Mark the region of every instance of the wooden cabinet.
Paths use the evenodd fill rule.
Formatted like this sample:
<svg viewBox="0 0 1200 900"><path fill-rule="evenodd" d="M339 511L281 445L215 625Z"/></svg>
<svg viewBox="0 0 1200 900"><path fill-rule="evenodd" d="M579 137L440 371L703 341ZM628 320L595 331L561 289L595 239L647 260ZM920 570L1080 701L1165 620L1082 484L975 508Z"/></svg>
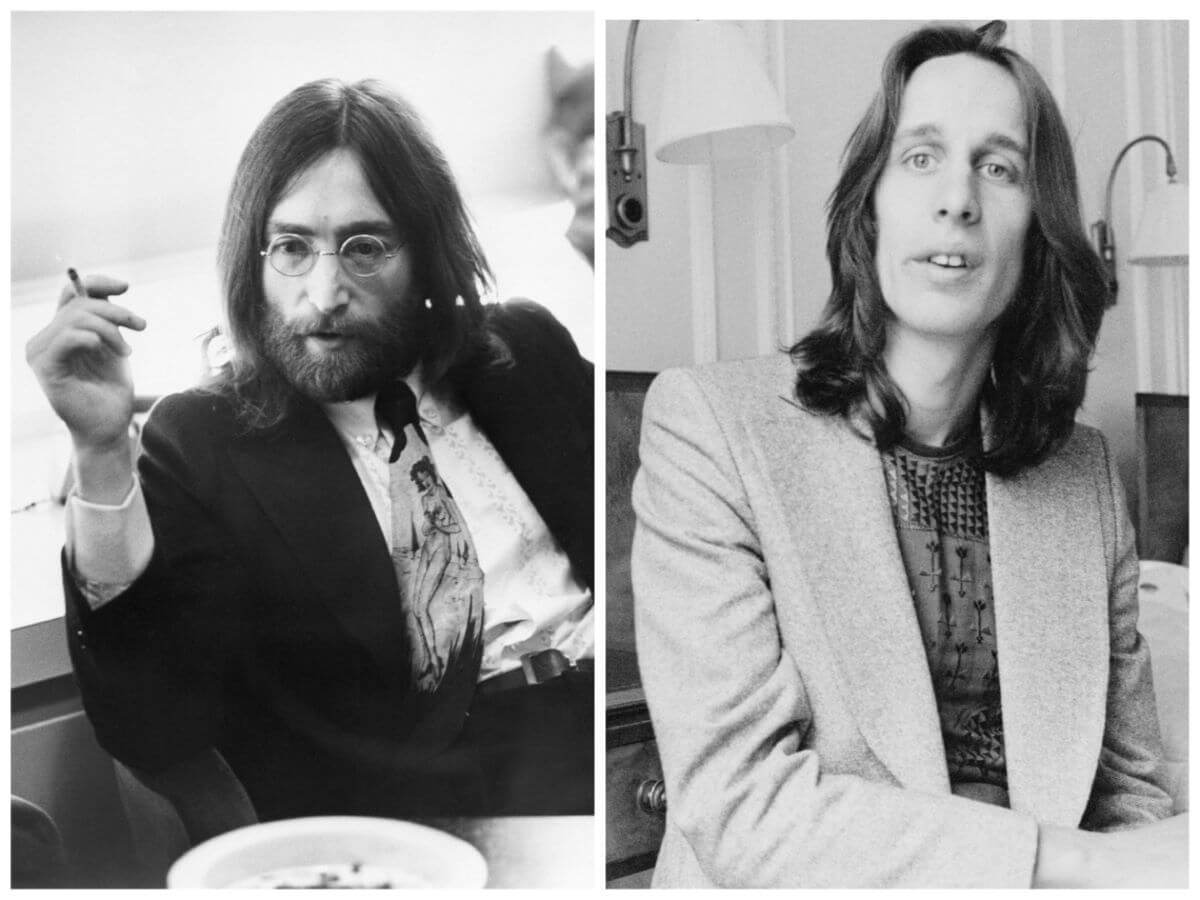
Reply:
<svg viewBox="0 0 1200 900"><path fill-rule="evenodd" d="M614 704L611 694L607 710L606 743L606 879L613 888L617 880L652 870L664 832L666 801L662 770L644 701L637 696L641 691L629 691Z"/></svg>
<svg viewBox="0 0 1200 900"><path fill-rule="evenodd" d="M606 642L606 881L610 888L648 887L664 832L666 800L660 761L640 683L635 650L632 586L630 576L630 548L636 523L629 495L638 466L638 448L643 400L653 373L608 371L606 375L606 543L607 547Z"/></svg>

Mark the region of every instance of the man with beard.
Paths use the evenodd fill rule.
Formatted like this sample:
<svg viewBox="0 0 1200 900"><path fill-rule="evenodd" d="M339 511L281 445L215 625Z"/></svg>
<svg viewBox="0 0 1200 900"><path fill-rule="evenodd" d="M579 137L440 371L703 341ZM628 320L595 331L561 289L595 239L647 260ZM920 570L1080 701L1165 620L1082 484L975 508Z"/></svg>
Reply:
<svg viewBox="0 0 1200 900"><path fill-rule="evenodd" d="M375 82L305 84L281 100L255 131L236 170L219 247L228 359L203 386L161 399L148 415L135 468L130 432L134 395L121 328L144 329L145 320L107 299L127 289L118 279L95 275L64 290L56 316L28 345L27 358L73 439L76 488L68 503L64 577L71 656L87 712L101 745L132 770L150 776L217 750L240 778L260 819L320 814L412 815L590 813L592 806L592 371L564 330L544 309L526 301L482 306L479 296L490 275L449 168L409 106ZM430 528L429 497L437 497L437 528Z"/></svg>

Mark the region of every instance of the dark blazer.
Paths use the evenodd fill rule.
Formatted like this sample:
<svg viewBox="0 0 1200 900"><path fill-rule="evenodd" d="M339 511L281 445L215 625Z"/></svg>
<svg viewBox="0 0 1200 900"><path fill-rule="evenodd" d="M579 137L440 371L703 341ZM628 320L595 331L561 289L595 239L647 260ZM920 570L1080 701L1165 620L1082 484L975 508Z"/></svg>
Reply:
<svg viewBox="0 0 1200 900"><path fill-rule="evenodd" d="M144 430L139 472L155 535L155 551L147 570L125 593L93 612L65 576L69 645L85 708L102 746L131 767L155 771L211 745L219 748L244 783L262 819L305 814L455 812L456 798L468 809L472 800L459 775L469 767L471 748L462 746L429 758L427 749L409 749L413 719L406 703L408 675L397 585L388 549L347 452L319 406L306 403L270 433L243 434L225 398L195 390L164 398L154 407ZM488 307L488 326L507 349L512 363L466 377L460 391L477 424L488 435L568 556L579 578L590 586L593 572L592 367L580 357L567 332L543 309L526 301Z"/></svg>

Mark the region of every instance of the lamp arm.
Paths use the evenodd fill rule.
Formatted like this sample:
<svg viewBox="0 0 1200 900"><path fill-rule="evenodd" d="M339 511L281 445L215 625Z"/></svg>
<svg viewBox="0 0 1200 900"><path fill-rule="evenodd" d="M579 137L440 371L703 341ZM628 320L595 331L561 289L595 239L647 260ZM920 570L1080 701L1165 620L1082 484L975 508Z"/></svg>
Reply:
<svg viewBox="0 0 1200 900"><path fill-rule="evenodd" d="M636 35L640 24L640 20L632 20L627 35L624 64L624 111L627 119L633 120L633 65Z"/></svg>
<svg viewBox="0 0 1200 900"><path fill-rule="evenodd" d="M620 118L620 143L617 148L621 170L627 176L632 176L636 150L633 138L633 67L636 36L641 20L631 20L626 40L623 83L624 105L623 113Z"/></svg>
<svg viewBox="0 0 1200 900"><path fill-rule="evenodd" d="M1139 143L1146 141L1153 141L1162 146L1166 155L1166 174L1170 180L1174 180L1177 174L1176 166L1170 146L1162 139L1155 135L1146 134L1135 138L1125 145L1119 153L1112 167L1108 178L1105 196L1104 221L1110 224L1112 216L1112 193L1115 179L1119 165L1129 150Z"/></svg>
<svg viewBox="0 0 1200 900"><path fill-rule="evenodd" d="M1119 165L1127 153L1136 145L1145 141L1152 141L1162 146L1166 155L1166 173L1171 182L1175 179L1177 172L1175 161L1169 145L1162 139L1155 135L1146 134L1133 139L1122 148L1113 164L1106 184L1103 217L1091 226L1098 250L1107 273L1110 292L1109 303L1115 303L1118 287L1116 272L1115 242L1111 225L1112 217L1112 192Z"/></svg>

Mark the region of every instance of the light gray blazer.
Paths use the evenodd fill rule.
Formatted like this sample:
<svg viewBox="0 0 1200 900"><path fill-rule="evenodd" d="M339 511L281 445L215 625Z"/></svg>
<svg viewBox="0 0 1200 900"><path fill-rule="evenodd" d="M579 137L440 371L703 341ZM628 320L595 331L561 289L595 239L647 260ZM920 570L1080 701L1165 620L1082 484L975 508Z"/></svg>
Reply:
<svg viewBox="0 0 1200 900"><path fill-rule="evenodd" d="M1137 632L1137 562L1115 465L1099 432L1081 425L1067 444L1044 463L1013 478L986 477L1010 810L951 795L934 693L899 550L878 452L840 419L810 414L794 402L792 363L783 356L664 372L647 395L634 500L638 521L632 559L638 657L667 784L667 827L655 874L654 886L951 886L1026 887L1031 884L1039 823L1113 829L1169 816L1147 645Z"/></svg>

